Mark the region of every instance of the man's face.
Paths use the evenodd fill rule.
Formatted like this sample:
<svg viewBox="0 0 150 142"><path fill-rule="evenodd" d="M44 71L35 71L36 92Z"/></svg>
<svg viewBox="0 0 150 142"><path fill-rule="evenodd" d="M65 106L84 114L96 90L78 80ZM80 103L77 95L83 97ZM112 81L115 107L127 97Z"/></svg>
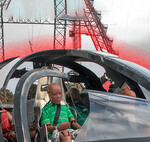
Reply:
<svg viewBox="0 0 150 142"><path fill-rule="evenodd" d="M52 102L52 103L56 104L60 104L62 95L62 91L60 86L57 84L52 84L49 88L50 91L49 96L50 94L50 98Z"/></svg>

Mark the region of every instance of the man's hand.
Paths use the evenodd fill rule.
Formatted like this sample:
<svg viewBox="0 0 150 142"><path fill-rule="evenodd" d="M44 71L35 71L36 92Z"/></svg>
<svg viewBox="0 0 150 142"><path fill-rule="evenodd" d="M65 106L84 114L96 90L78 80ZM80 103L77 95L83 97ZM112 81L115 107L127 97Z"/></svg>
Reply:
<svg viewBox="0 0 150 142"><path fill-rule="evenodd" d="M133 97L137 97L136 96L135 92L131 90L126 89L120 93L123 95L129 96Z"/></svg>
<svg viewBox="0 0 150 142"><path fill-rule="evenodd" d="M35 123L33 123L29 126L29 130L35 130Z"/></svg>
<svg viewBox="0 0 150 142"><path fill-rule="evenodd" d="M12 142L16 142L17 138L16 137L16 133L14 132L10 132L8 136L8 139Z"/></svg>
<svg viewBox="0 0 150 142"><path fill-rule="evenodd" d="M55 126L51 126L51 124L49 122L47 123L46 124L48 132L52 132L57 128ZM44 129L44 124L43 127Z"/></svg>
<svg viewBox="0 0 150 142"><path fill-rule="evenodd" d="M70 123L71 122L64 122L60 123L58 127L57 126L58 131L66 130L67 129L71 126Z"/></svg>
<svg viewBox="0 0 150 142"><path fill-rule="evenodd" d="M58 131L60 131L65 130L71 126L70 123L71 122L64 122L60 123L58 127L57 126ZM57 128L55 126L51 126L50 123L46 123L48 131L51 132L52 132Z"/></svg>
<svg viewBox="0 0 150 142"><path fill-rule="evenodd" d="M74 117L71 117L69 121L70 121L71 124L74 129L80 129L81 127L76 121Z"/></svg>
<svg viewBox="0 0 150 142"><path fill-rule="evenodd" d="M64 142L72 142L71 137L71 136L70 132L69 132L65 130L64 130L59 133L60 135L60 139Z"/></svg>

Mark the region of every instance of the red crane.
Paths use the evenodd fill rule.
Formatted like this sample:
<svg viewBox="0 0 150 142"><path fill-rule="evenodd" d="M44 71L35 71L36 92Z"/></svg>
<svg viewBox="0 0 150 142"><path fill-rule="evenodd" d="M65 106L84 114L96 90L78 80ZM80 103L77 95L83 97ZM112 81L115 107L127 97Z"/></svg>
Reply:
<svg viewBox="0 0 150 142"><path fill-rule="evenodd" d="M95 9L93 5L93 1L95 0L84 0L86 7L84 10L84 13L86 17L86 19L80 19L74 20L73 27L71 31L72 34L70 35L73 35L74 48L81 48L81 34L85 34L90 36L97 51L98 50L103 51L102 49L108 50L106 51L109 53L114 54L118 54L117 52L113 50L112 46L112 42L113 42L107 35L106 33L107 27L105 27L101 22L101 18L100 20L99 14L101 17L101 13L98 13Z"/></svg>

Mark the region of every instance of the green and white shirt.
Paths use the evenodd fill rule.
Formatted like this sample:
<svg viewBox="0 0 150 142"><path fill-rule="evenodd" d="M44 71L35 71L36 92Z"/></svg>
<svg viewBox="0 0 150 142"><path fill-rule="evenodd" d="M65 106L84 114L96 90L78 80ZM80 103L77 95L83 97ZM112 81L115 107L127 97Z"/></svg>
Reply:
<svg viewBox="0 0 150 142"><path fill-rule="evenodd" d="M41 125L42 125L49 122L51 125L52 127L53 125L53 124L57 108L57 104L51 103L52 102L48 103L42 110L41 119ZM60 123L65 122L69 122L69 119L72 117L74 117L69 108L65 105L61 105L60 117L59 115L59 117L57 127ZM53 133L49 133L48 136L50 138L52 134Z"/></svg>

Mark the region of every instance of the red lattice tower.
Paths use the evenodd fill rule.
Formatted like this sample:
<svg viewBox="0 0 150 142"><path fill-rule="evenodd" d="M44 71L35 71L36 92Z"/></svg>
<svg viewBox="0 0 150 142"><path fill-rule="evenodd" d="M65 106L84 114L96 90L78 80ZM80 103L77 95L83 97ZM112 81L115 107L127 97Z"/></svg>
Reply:
<svg viewBox="0 0 150 142"><path fill-rule="evenodd" d="M101 21L100 16L99 18L100 13L97 12L94 7L92 3L94 1L88 0L84 0L86 7L84 10L84 13L86 17L86 19L79 19L75 20L73 25L73 29L72 33L74 33L74 43L76 43L78 41L80 43L79 41L81 36L81 34L85 34L90 36L97 51L98 50L103 51L102 49L106 49L108 53L114 54L118 54L117 52L113 50L112 46L112 42L113 42L106 34L107 27L104 26ZM75 44L76 48L81 48L81 45L79 45ZM77 22L81 24L76 24ZM75 26L79 26L78 28ZM79 36L76 36L77 35Z"/></svg>

